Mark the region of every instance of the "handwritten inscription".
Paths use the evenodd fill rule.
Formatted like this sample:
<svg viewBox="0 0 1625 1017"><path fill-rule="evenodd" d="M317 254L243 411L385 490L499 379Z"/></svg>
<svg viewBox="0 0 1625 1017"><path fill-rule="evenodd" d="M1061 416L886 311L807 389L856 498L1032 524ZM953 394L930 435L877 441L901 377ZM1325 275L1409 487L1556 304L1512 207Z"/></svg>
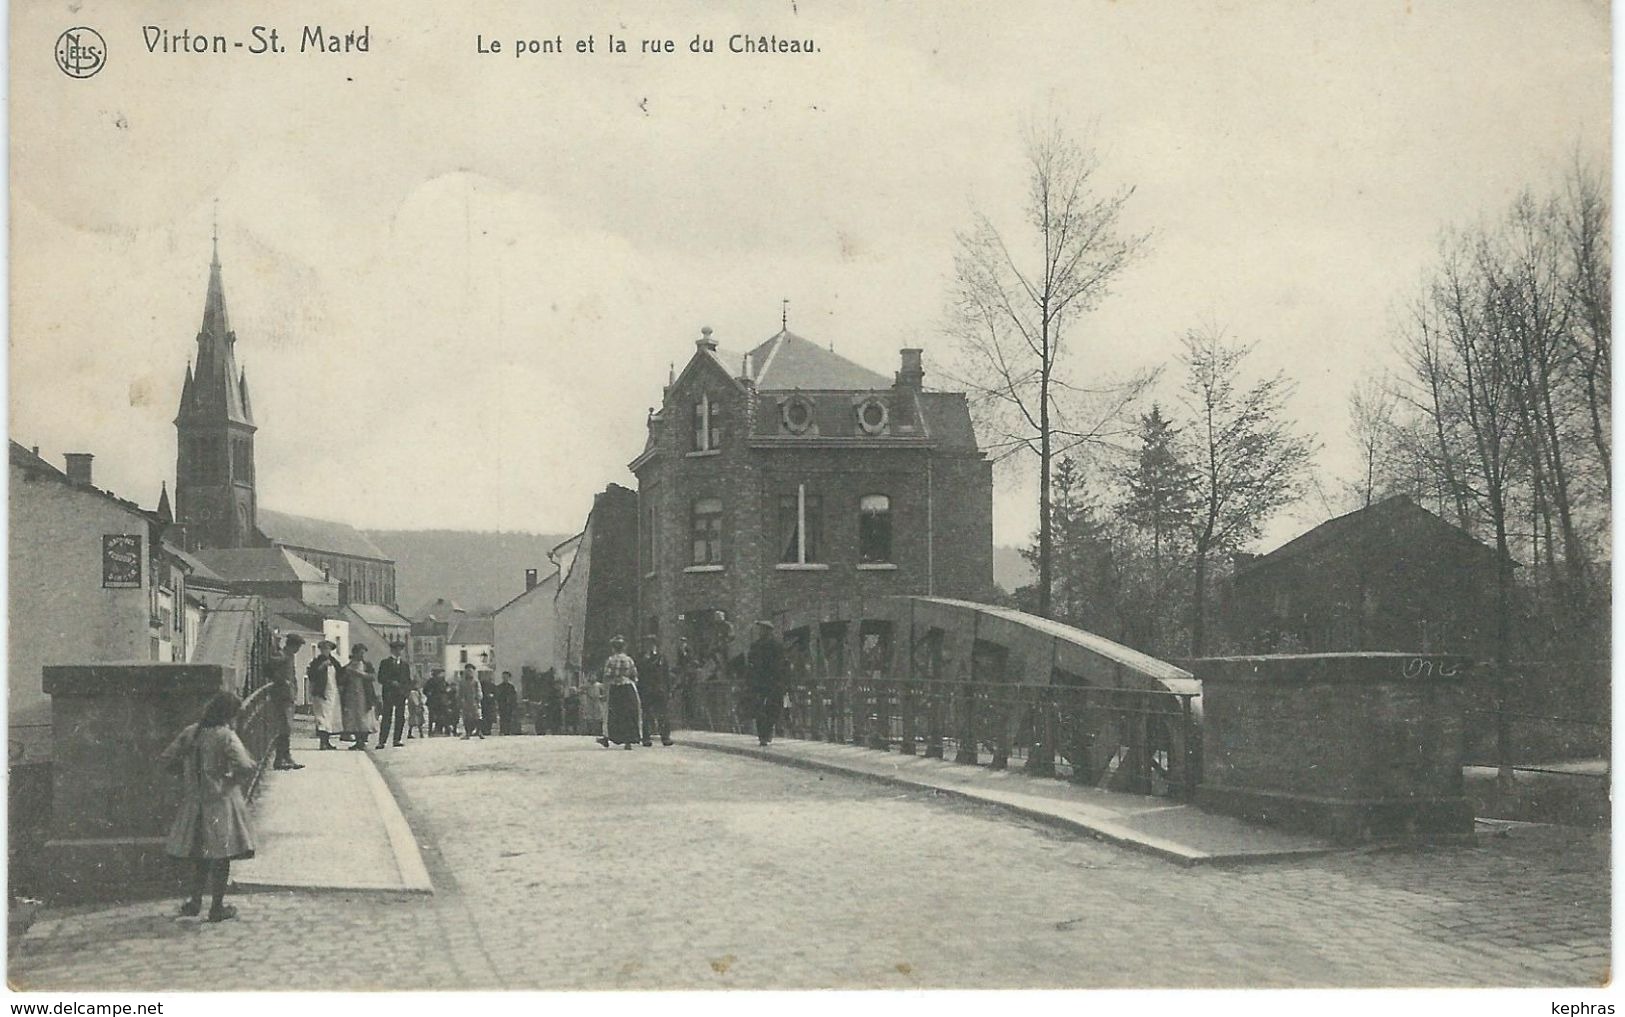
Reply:
<svg viewBox="0 0 1625 1017"><path fill-rule="evenodd" d="M1454 677L1460 674L1461 665L1459 661L1439 660L1423 657L1414 657L1406 662L1403 673L1405 678L1436 677Z"/></svg>

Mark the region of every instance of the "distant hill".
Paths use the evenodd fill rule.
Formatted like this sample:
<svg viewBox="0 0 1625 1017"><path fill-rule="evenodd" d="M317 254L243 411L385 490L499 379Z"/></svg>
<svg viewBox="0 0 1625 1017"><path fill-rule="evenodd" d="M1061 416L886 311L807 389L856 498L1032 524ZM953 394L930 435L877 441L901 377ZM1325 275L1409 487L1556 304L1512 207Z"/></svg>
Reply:
<svg viewBox="0 0 1625 1017"><path fill-rule="evenodd" d="M1005 591L1011 593L1022 586L1031 584L1036 578L1034 571L1017 548L995 545L993 549L993 572L996 585Z"/></svg>
<svg viewBox="0 0 1625 1017"><path fill-rule="evenodd" d="M546 553L571 535L443 530L404 531L372 530L365 534L397 563L397 600L402 612L411 612L437 597L450 598L472 613L496 609L524 590L524 569L535 567L544 578L552 569Z"/></svg>

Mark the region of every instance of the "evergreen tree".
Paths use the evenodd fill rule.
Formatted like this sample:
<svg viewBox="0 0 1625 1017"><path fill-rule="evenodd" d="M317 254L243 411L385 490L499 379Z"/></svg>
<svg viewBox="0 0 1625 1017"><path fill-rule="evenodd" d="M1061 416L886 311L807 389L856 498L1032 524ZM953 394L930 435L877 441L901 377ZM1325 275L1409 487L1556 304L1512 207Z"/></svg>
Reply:
<svg viewBox="0 0 1625 1017"><path fill-rule="evenodd" d="M1197 480L1193 471L1181 455L1178 444L1179 430L1161 414L1160 407L1154 403L1149 413L1142 416L1140 423L1140 450L1132 468L1125 478L1127 494L1123 508L1124 519L1151 537L1152 563L1160 572L1164 552L1173 538L1188 529L1195 510Z"/></svg>

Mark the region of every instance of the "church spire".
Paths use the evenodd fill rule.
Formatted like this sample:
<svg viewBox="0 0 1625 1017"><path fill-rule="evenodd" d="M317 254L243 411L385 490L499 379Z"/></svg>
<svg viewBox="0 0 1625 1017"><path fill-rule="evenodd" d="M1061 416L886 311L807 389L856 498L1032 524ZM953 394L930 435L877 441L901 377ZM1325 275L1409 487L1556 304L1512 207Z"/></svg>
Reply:
<svg viewBox="0 0 1625 1017"><path fill-rule="evenodd" d="M208 281L202 320L197 337L197 351L192 381L183 390L182 413L195 412L241 424L253 424L246 408L245 384L236 365L234 349L236 338L227 313L218 248L217 228L212 238Z"/></svg>

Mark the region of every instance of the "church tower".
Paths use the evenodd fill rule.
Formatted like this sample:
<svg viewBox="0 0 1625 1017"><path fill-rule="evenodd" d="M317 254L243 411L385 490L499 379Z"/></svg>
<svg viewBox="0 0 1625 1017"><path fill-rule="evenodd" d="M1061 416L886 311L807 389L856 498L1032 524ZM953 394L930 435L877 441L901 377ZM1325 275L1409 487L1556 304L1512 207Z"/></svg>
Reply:
<svg viewBox="0 0 1625 1017"><path fill-rule="evenodd" d="M201 327L198 334L195 363L188 366L175 425L177 429L176 521L185 526L189 546L196 548L226 548L256 546L262 542L257 529L254 454L255 431L245 375L237 368L234 352L236 338L227 317L216 236Z"/></svg>

